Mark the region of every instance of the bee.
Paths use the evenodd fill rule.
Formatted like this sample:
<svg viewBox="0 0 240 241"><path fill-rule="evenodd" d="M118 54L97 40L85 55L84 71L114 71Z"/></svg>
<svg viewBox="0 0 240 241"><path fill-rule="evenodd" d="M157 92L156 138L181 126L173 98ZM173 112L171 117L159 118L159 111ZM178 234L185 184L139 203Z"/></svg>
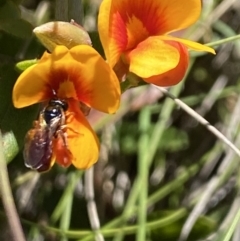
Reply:
<svg viewBox="0 0 240 241"><path fill-rule="evenodd" d="M68 103L64 100L55 98L50 100L45 108L40 112L38 120L34 121L33 128L28 131L25 138L25 142L23 154L25 163L26 166L37 171L41 172L49 170L53 164L55 158L62 159L58 162L63 162L66 166L71 164L72 157L70 152L67 147L67 137L65 131L65 112L68 108ZM53 143L55 147L56 145L53 152Z"/></svg>
<svg viewBox="0 0 240 241"><path fill-rule="evenodd" d="M50 129L42 118L41 113L39 119L40 120L34 121L33 128L28 131L25 137L25 143L23 153L24 160L27 167L36 170L40 172L49 170L52 165L52 137L50 134Z"/></svg>

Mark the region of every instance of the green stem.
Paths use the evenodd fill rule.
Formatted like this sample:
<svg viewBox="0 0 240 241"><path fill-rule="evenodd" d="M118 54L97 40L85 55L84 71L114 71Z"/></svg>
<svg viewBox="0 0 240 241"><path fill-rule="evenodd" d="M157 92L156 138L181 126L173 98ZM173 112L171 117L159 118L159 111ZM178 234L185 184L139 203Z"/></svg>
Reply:
<svg viewBox="0 0 240 241"><path fill-rule="evenodd" d="M184 208L178 210L172 214L167 216L167 217L146 223L146 228L150 230L154 230L157 229L162 228L175 222L185 217L186 217L187 212L188 211ZM61 236L66 236L69 238L81 238L79 241L81 240L82 241L83 239L81 237L91 234L93 232L88 230L76 231L71 230L65 231L53 227L47 226L45 227L40 227L44 230L55 233ZM124 233L129 235L131 234L135 234L138 228L138 225L131 225L123 227L110 229L102 229L98 230L102 233L103 236L108 237L112 237L119 233L124 232ZM23 221L26 222L32 225L32 223L28 221Z"/></svg>
<svg viewBox="0 0 240 241"><path fill-rule="evenodd" d="M73 19L76 22L81 25L83 24L83 17L84 19L83 11L83 7L82 0L68 0L68 14L69 20Z"/></svg>
<svg viewBox="0 0 240 241"><path fill-rule="evenodd" d="M139 199L138 218L137 241L145 241L146 239L146 230L147 212L147 208L148 186L148 182L149 168L148 163L146 160L147 154L148 156L149 137L148 130L149 132L150 123L150 119L151 113L148 107L145 107L140 113L139 122L139 126L141 133L141 135L139 141L138 149L139 171L138 169L140 180L141 178L141 191L139 194Z"/></svg>
<svg viewBox="0 0 240 241"><path fill-rule="evenodd" d="M69 21L68 16L68 0L56 0L55 3L55 20L59 21L63 21L67 22Z"/></svg>
<svg viewBox="0 0 240 241"><path fill-rule="evenodd" d="M123 211L122 215L118 218L115 219L107 224L103 227L104 229L111 228L118 226L120 223L122 228L126 223L128 219L132 214L136 212L136 206L135 206L137 199L139 196L141 186L142 180L141 182L141 177L138 175L135 179L134 183L133 183L131 191L126 204ZM122 241L124 237L124 233L120 233L116 235L114 241Z"/></svg>
<svg viewBox="0 0 240 241"><path fill-rule="evenodd" d="M204 163L206 163L207 159L203 158L198 164L193 164L182 173L176 177L173 181L170 182L162 188L157 191L150 196L147 203L148 207L153 205L157 202L161 200L165 197L170 193L182 186L187 181L197 173ZM137 207L133 207L134 202L135 204L136 199L138 196L139 190L141 190L141 180L139 176L135 181L134 185L133 186L131 194L129 198L125 209L123 213L120 217L116 218L107 224L102 228L102 230L106 230L120 225L126 222L126 221L130 216L135 214L137 211ZM83 239L80 240L83 241L87 241L92 240L93 236L93 234L92 234Z"/></svg>
<svg viewBox="0 0 240 241"><path fill-rule="evenodd" d="M8 172L3 150L3 144L2 146L3 140L2 135L0 130L0 190L3 204L7 217L12 236L13 240L16 241L25 241L25 239L16 208L11 190L10 182L9 181Z"/></svg>
<svg viewBox="0 0 240 241"><path fill-rule="evenodd" d="M226 233L223 238L222 240L220 237L219 241L221 240L222 241L227 241L231 240L232 234L233 236L234 231L236 231L237 226L240 220L240 211L239 209L235 217Z"/></svg>
<svg viewBox="0 0 240 241"><path fill-rule="evenodd" d="M71 219L72 210L73 200L75 186L76 180L75 180L77 175L75 174L77 173L70 173L68 176L70 180L69 181L69 188L68 193L65 204L66 204L62 214L60 222L60 226L61 230L68 230L70 225ZM66 237L62 237L61 241L66 241L69 239Z"/></svg>
<svg viewBox="0 0 240 241"><path fill-rule="evenodd" d="M181 174L179 175L172 181L166 186L160 189L153 194L149 197L147 202L148 206L154 205L154 204L162 199L170 193L182 186L187 181L197 173L201 167L208 159L201 159L200 163L192 165L188 168ZM135 214L137 210L137 206L128 210L128 213L123 213L120 217L116 218L106 225L101 229L100 228L101 233L105 236L115 236L119 232L126 232L130 234L135 232L137 227L136 225L130 227L130 231L127 227L116 229L112 228L120 225L126 221L126 219ZM59 229L51 227L41 227L45 230L51 232L56 233L60 235L74 238L81 238L81 240L81 241L91 240L94 238L94 234L91 230L73 231L70 230L65 232ZM160 219L156 221L147 223L146 226L147 229L151 229L163 227L172 223L182 218L186 215L187 211L184 209L180 209L173 214L165 218ZM141 187L141 185L139 185L140 181L136 182L141 178L135 180L136 185L132 186L135 194L136 195L130 196L131 204L135 202L137 194L138 194ZM32 226L36 226L36 224L31 222L27 220L22 220L22 222ZM85 235L85 239L82 239L84 237ZM133 194L133 192L130 193Z"/></svg>
<svg viewBox="0 0 240 241"><path fill-rule="evenodd" d="M55 3L55 19L59 21L63 21L68 22L72 19L79 24L82 24L83 22L83 7L82 0L56 0Z"/></svg>
<svg viewBox="0 0 240 241"><path fill-rule="evenodd" d="M236 36L229 37L221 40L216 41L206 44L206 46L213 47L214 47L227 43L238 40L240 39L240 35L236 35Z"/></svg>
<svg viewBox="0 0 240 241"><path fill-rule="evenodd" d="M83 174L83 171L77 171L73 174L69 175L70 176L70 180L61 197L52 214L50 219L52 224L55 224L61 217L63 215L66 208L66 204L67 206L69 201L68 198L68 197L73 195L74 189L77 183Z"/></svg>

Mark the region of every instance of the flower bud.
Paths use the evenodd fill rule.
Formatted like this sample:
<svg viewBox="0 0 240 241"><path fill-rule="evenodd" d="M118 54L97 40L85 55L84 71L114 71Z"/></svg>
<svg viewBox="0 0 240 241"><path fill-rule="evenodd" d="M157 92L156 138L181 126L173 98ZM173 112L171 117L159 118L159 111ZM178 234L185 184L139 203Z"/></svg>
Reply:
<svg viewBox="0 0 240 241"><path fill-rule="evenodd" d="M70 49L71 48L77 45L91 45L91 40L88 34L84 29L84 28L79 25L77 25L72 19L71 23L59 21L49 22L40 26L36 27L33 31L37 37L46 48L51 52L52 52L57 45L63 45Z"/></svg>

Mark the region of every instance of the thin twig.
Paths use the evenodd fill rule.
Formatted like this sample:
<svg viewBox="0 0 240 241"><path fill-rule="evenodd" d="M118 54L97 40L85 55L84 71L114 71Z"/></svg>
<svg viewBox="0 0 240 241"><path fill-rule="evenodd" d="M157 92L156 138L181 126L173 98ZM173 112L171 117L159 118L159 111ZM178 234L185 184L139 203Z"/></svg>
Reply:
<svg viewBox="0 0 240 241"><path fill-rule="evenodd" d="M3 152L3 144L2 146L3 141L1 131L0 132L0 189L2 200L7 217L12 236L13 240L16 241L25 241L25 239L21 225L19 218L14 201L9 180L7 167L6 165L6 161Z"/></svg>
<svg viewBox="0 0 240 241"><path fill-rule="evenodd" d="M159 87L155 86L168 97L170 98L180 107L187 113L195 119L201 124L203 125L213 134L219 139L227 145L240 157L240 150L229 140L219 131L213 126L205 119L191 108L179 99L174 96L166 89L162 87Z"/></svg>
<svg viewBox="0 0 240 241"><path fill-rule="evenodd" d="M94 198L94 186L93 181L94 167L92 167L86 171L85 174L85 197L87 202L87 206L88 214L92 230L96 233L95 238L96 241L104 241L104 237L103 236L100 232L99 230L100 228L100 223L97 210L96 205Z"/></svg>
<svg viewBox="0 0 240 241"><path fill-rule="evenodd" d="M230 119L228 118L223 125L222 132L226 137L227 138L232 140L234 139L236 134L237 134L236 129L237 126L239 126L240 105L240 99L239 97L236 103ZM214 161L210 162L206 162L209 163L204 167L200 173L200 176L206 176L206 173L206 172L210 174L213 169L216 165L216 163L219 159L222 154L222 151L220 151L212 153L212 158L210 158ZM204 172L205 174L203 174Z"/></svg>

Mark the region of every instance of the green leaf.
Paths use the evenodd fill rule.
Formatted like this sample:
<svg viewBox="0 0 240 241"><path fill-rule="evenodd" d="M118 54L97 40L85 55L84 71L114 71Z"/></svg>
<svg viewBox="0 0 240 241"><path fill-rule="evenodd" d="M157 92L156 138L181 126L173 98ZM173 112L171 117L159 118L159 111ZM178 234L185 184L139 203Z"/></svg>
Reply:
<svg viewBox="0 0 240 241"><path fill-rule="evenodd" d="M32 27L29 23L22 19L8 19L8 22L4 22L0 23L0 30L2 30L10 34L20 38L27 38L31 37L32 33Z"/></svg>
<svg viewBox="0 0 240 241"><path fill-rule="evenodd" d="M10 19L16 19L20 18L20 11L18 7L13 2L8 0L9 1L5 1L5 3L0 5L0 22L1 20L0 24L2 24L2 22L7 20Z"/></svg>
<svg viewBox="0 0 240 241"><path fill-rule="evenodd" d="M29 38L32 34L32 28L31 24L26 21L22 19L21 20L20 12L19 8L11 1L6 1L5 4L1 5L0 8L0 30L4 31L12 35L16 36L20 38Z"/></svg>
<svg viewBox="0 0 240 241"><path fill-rule="evenodd" d="M104 51L99 37L99 33L96 31L92 31L94 32L89 32L89 35L92 41L92 43L93 47L97 50L100 55L104 57Z"/></svg>
<svg viewBox="0 0 240 241"><path fill-rule="evenodd" d="M2 139L3 137L3 150L5 158L7 162L8 163L13 160L16 155L18 154L19 150L18 144L16 139L12 131L11 131L3 134Z"/></svg>

